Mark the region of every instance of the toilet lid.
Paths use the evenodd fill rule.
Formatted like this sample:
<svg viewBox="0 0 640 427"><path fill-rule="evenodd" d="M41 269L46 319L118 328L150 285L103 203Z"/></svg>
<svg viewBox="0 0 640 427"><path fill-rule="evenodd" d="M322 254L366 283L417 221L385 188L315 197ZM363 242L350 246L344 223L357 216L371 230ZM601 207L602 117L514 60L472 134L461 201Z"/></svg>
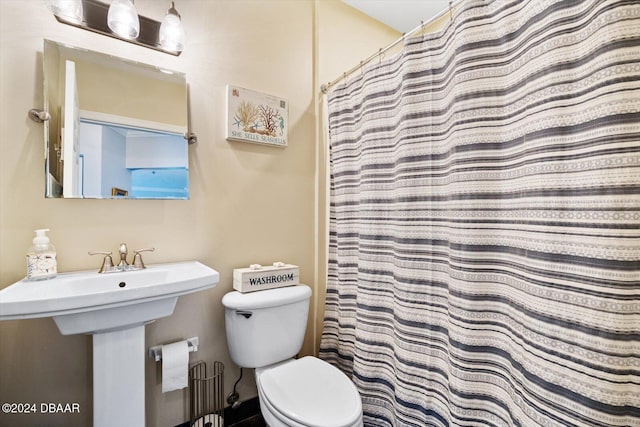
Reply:
<svg viewBox="0 0 640 427"><path fill-rule="evenodd" d="M263 391L262 398L267 399L272 406L282 415L299 423L312 427L340 427L352 425L362 414L362 409L360 396L355 386L346 375L328 363L314 357L305 357L267 370L259 376L259 385Z"/></svg>

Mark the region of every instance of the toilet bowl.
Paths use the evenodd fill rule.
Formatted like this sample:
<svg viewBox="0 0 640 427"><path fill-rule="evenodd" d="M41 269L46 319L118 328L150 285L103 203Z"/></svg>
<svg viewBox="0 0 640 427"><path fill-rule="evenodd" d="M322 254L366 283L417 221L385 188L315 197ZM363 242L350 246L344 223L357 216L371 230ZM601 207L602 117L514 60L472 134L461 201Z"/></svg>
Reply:
<svg viewBox="0 0 640 427"><path fill-rule="evenodd" d="M300 359L294 359L272 366L256 369L256 379L262 412L266 422L273 427L293 426L298 427L355 427L362 426L362 409L360 396L354 384L338 369L319 359L307 356Z"/></svg>
<svg viewBox="0 0 640 427"><path fill-rule="evenodd" d="M231 359L240 367L256 368L255 375L262 415L270 427L359 427L363 426L361 398L356 387L347 376L335 367L317 358L309 356L295 359L302 346L306 328L311 290L306 284L253 292L244 294L234 291L225 295L222 300L225 310L225 326Z"/></svg>

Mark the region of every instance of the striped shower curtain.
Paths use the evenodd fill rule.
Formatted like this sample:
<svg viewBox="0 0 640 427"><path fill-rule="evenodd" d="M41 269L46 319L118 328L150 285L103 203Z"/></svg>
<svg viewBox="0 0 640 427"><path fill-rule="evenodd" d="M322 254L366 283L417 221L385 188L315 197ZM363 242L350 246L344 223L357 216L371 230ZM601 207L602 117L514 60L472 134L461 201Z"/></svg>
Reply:
<svg viewBox="0 0 640 427"><path fill-rule="evenodd" d="M377 61L336 86L329 95L330 181L329 260L325 321L320 356L349 374L361 392L366 426L640 426L640 1L464 0L443 32L408 38L400 54Z"/></svg>

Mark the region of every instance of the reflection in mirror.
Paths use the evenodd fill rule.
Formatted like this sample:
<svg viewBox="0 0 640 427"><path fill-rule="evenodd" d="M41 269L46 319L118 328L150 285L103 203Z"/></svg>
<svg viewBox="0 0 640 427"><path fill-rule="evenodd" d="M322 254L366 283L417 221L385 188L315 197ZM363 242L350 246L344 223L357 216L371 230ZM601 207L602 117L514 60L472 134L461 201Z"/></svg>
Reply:
<svg viewBox="0 0 640 427"><path fill-rule="evenodd" d="M184 136L187 132L187 88L184 74L166 71L151 66L44 40L45 108L52 117L45 123L46 197L83 198L189 199L187 145Z"/></svg>

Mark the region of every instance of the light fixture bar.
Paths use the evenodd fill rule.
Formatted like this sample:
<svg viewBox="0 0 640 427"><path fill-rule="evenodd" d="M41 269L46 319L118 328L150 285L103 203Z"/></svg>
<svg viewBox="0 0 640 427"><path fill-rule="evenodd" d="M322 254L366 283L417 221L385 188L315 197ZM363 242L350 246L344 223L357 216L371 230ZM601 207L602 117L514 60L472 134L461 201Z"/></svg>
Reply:
<svg viewBox="0 0 640 427"><path fill-rule="evenodd" d="M129 39L120 36L111 31L107 24L107 19L109 4L104 3L96 0L82 0L83 9L83 17L82 22L72 22L65 19L54 14L57 20L62 23L94 32L134 44L177 56L179 56L181 52L174 51L163 48L160 44L159 39L160 22L144 16L139 15L140 27L140 32L137 39Z"/></svg>

